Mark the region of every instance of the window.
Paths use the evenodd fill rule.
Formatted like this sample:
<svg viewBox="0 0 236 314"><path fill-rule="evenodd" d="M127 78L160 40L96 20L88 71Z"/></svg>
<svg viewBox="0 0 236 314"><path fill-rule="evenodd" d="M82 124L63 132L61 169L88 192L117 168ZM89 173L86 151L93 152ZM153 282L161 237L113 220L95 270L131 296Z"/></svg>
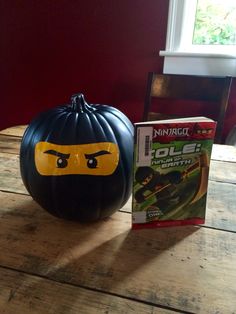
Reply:
<svg viewBox="0 0 236 314"><path fill-rule="evenodd" d="M236 76L236 0L230 0L169 0L169 6L168 27L167 31L166 50L160 51L160 55L164 57L164 73L185 74L207 75L220 76L227 75Z"/></svg>
<svg viewBox="0 0 236 314"><path fill-rule="evenodd" d="M218 0L198 0L196 9L194 25L194 29L192 39L192 43L194 46L199 45L206 48L210 47L214 49L216 45L220 45L224 48L226 48L229 53L235 49L236 39L236 5L235 0L224 0L226 1Z"/></svg>

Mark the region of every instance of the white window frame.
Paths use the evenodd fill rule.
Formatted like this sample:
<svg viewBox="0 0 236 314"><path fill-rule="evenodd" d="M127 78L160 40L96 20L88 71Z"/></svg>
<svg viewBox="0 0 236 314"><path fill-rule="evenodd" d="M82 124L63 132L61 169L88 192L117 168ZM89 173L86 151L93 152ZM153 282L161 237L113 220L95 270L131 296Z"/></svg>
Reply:
<svg viewBox="0 0 236 314"><path fill-rule="evenodd" d="M231 76L236 77L236 46L209 46L202 48L202 46L189 46L185 40L188 36L192 36L192 34L194 23L194 5L196 9L197 0L169 0L169 8L166 43L166 48L158 53L164 57L164 65L163 72L171 74L203 75L216 76Z"/></svg>

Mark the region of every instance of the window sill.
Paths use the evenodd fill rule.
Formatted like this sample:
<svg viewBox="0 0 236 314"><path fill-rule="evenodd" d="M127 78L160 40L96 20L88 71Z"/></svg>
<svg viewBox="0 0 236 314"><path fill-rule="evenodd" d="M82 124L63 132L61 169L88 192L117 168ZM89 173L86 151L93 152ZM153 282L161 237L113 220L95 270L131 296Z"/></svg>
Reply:
<svg viewBox="0 0 236 314"><path fill-rule="evenodd" d="M236 77L236 54L227 54L205 53L183 52L160 51L160 56L164 56L164 64L163 73L170 74L176 74L197 75L220 76L229 76Z"/></svg>

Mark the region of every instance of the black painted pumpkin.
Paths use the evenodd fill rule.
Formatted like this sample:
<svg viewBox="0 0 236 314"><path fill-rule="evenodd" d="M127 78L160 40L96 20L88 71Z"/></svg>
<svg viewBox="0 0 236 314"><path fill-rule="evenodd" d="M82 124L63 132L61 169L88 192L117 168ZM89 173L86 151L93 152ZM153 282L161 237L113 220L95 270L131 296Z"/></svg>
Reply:
<svg viewBox="0 0 236 314"><path fill-rule="evenodd" d="M82 94L78 94L71 97L71 104L59 106L41 114L33 120L26 130L22 140L20 152L20 167L22 179L28 191L35 201L52 214L62 218L83 221L94 221L108 216L112 214L126 203L131 193L131 183L133 145L133 126L127 117L117 109L106 105L91 105L86 103Z"/></svg>

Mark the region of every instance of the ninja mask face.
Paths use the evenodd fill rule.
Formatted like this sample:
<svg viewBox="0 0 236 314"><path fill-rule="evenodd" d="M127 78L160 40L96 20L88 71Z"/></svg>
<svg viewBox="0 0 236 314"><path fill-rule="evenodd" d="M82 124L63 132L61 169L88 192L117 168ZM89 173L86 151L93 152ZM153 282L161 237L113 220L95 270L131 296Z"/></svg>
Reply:
<svg viewBox="0 0 236 314"><path fill-rule="evenodd" d="M77 174L78 175L85 175L104 176L111 175L117 167L119 162L119 149L116 143L108 142L101 142L89 144L71 145L59 145L46 142L38 142L35 147L35 163L38 173L44 176L56 176Z"/></svg>

